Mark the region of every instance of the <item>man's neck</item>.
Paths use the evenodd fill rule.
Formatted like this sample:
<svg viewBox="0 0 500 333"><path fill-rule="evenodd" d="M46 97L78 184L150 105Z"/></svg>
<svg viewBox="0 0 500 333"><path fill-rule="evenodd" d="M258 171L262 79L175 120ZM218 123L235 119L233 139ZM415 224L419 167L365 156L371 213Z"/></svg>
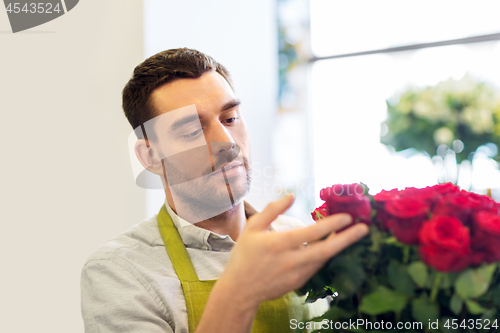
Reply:
<svg viewBox="0 0 500 333"><path fill-rule="evenodd" d="M246 223L246 209L248 209L248 216L251 216L255 211L252 207L248 205L242 200L239 202L234 204L230 209L219 215L194 223L193 224L201 228L211 231L220 235L229 235L232 240L236 241L243 229ZM188 216L180 216L179 214L179 210L187 214L191 210L184 207L176 207L170 203L167 196L167 203L173 211L190 224L193 219ZM195 221L198 219L193 217Z"/></svg>
<svg viewBox="0 0 500 333"><path fill-rule="evenodd" d="M237 241L238 238L244 227L246 223L246 219L244 205L242 200L238 204L233 205L231 209L219 215L203 221L196 223L196 226L209 230L220 235L229 235L233 241Z"/></svg>

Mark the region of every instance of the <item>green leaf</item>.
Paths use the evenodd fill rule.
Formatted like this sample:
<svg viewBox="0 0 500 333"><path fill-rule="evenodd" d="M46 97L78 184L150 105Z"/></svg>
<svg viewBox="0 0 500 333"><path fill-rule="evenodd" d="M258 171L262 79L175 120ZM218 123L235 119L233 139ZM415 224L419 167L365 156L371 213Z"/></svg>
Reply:
<svg viewBox="0 0 500 333"><path fill-rule="evenodd" d="M314 291L314 290L309 291L306 299L303 304L310 303L314 303L317 299L322 298L333 295L334 291L336 290L329 286L326 286L321 290Z"/></svg>
<svg viewBox="0 0 500 333"><path fill-rule="evenodd" d="M492 292L492 298L494 305L500 308L500 284L496 285L498 286L495 286Z"/></svg>
<svg viewBox="0 0 500 333"><path fill-rule="evenodd" d="M414 283L412 282L405 266L401 264L396 261L391 261L388 267L387 271L389 282L396 290L410 297L414 295L414 291L415 287Z"/></svg>
<svg viewBox="0 0 500 333"><path fill-rule="evenodd" d="M439 307L436 303L432 303L426 293L422 293L420 297L412 301L412 315L414 319L423 323L428 323L429 320L434 321L439 318Z"/></svg>
<svg viewBox="0 0 500 333"><path fill-rule="evenodd" d="M342 253L334 257L325 267L326 269L332 277L329 285L333 286L339 294L338 299L345 299L350 297L360 289L366 277L366 273L363 263L363 258L366 257L366 247L362 244L356 244L343 251Z"/></svg>
<svg viewBox="0 0 500 333"><path fill-rule="evenodd" d="M496 268L496 264L491 264L493 265L484 266L474 269L468 269L461 273L455 282L455 287L457 294L465 300L468 299L476 298L484 294L488 289L490 285L493 274Z"/></svg>
<svg viewBox="0 0 500 333"><path fill-rule="evenodd" d="M361 182L359 184L363 189L363 193L364 195L368 195L369 189L369 187L365 184Z"/></svg>
<svg viewBox="0 0 500 333"><path fill-rule="evenodd" d="M450 300L450 308L454 314L458 316L461 312L462 311L463 303L462 299L456 294L453 294Z"/></svg>
<svg viewBox="0 0 500 333"><path fill-rule="evenodd" d="M441 280L439 286L440 289L446 289L451 287L451 284L450 279L447 273L442 273Z"/></svg>
<svg viewBox="0 0 500 333"><path fill-rule="evenodd" d="M399 243L399 242L396 237L392 236L387 238L383 241L386 244L395 244Z"/></svg>
<svg viewBox="0 0 500 333"><path fill-rule="evenodd" d="M487 309L485 309L478 304L477 302L469 300L466 300L465 302L468 309L470 313L474 315L481 314L487 311Z"/></svg>
<svg viewBox="0 0 500 333"><path fill-rule="evenodd" d="M484 312L484 313L481 317L482 320L489 319L491 321L493 321L496 317L497 309L493 308Z"/></svg>
<svg viewBox="0 0 500 333"><path fill-rule="evenodd" d="M360 312L365 313L369 315L377 315L388 312L401 312L405 307L407 303L407 298L404 294L390 289L384 286L379 286L373 292L367 295L362 299L361 304L358 309Z"/></svg>
<svg viewBox="0 0 500 333"><path fill-rule="evenodd" d="M456 280L457 276L457 274L455 273L442 273L442 276L440 285L440 289L447 289L452 287L455 280Z"/></svg>
<svg viewBox="0 0 500 333"><path fill-rule="evenodd" d="M371 225L370 229L370 233L371 245L368 249L372 252L380 252L381 245L383 240L383 237L381 231L376 227Z"/></svg>
<svg viewBox="0 0 500 333"><path fill-rule="evenodd" d="M318 293L323 291L325 287L331 285L331 277L329 271L327 267L324 267L319 271L301 288L294 291L300 296L306 295L308 293Z"/></svg>
<svg viewBox="0 0 500 333"><path fill-rule="evenodd" d="M428 276L428 272L427 267L423 262L419 261L410 264L407 269L410 276L415 283L420 287L424 287L426 283Z"/></svg>
<svg viewBox="0 0 500 333"><path fill-rule="evenodd" d="M433 270L429 270L431 271L428 271L427 279L424 285L424 288L429 289L430 289L433 287L433 283L435 279L437 272L438 271Z"/></svg>

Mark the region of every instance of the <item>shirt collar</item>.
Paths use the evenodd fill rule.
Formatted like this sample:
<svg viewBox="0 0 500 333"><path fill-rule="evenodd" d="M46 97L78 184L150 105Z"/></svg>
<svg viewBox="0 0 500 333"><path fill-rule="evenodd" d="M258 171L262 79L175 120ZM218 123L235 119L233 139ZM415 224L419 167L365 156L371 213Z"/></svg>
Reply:
<svg viewBox="0 0 500 333"><path fill-rule="evenodd" d="M166 202L165 204L167 211L171 217L174 224L178 231L183 242L187 248L192 248L211 251L229 252L231 250L235 243L229 235L221 235L200 227L188 222L176 214Z"/></svg>
<svg viewBox="0 0 500 333"><path fill-rule="evenodd" d="M229 235L221 235L200 227L188 222L179 216L174 212L165 200L165 205L168 213L171 217L174 224L178 231L183 242L187 248L192 248L211 251L229 252L236 243ZM299 227L304 227L304 225L296 222L297 220L288 218L280 215L276 220L271 223L268 230L272 232L280 232ZM244 202L245 208L245 213L247 218L256 213L256 210L246 202Z"/></svg>

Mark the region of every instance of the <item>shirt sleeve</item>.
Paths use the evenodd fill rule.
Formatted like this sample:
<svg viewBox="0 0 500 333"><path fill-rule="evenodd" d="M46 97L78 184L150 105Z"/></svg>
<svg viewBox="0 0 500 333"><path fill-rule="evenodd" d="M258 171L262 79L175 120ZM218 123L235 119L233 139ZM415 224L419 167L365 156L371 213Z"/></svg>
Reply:
<svg viewBox="0 0 500 333"><path fill-rule="evenodd" d="M173 331L165 319L160 306L155 298L155 292L137 272L109 259L102 259L88 261L82 270L81 281L81 298L82 312L85 328L85 333L136 333L140 332L149 333L172 333Z"/></svg>

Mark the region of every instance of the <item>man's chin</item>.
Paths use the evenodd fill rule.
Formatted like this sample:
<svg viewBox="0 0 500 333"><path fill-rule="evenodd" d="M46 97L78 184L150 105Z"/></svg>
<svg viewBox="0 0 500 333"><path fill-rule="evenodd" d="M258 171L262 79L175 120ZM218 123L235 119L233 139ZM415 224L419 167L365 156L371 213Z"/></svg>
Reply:
<svg viewBox="0 0 500 333"><path fill-rule="evenodd" d="M237 177L228 178L226 183L216 179L208 177L202 177L204 178L195 183L191 182L188 187L186 183L177 185L171 188L171 191L175 206L180 208L184 213L179 215L189 221L194 223L220 215L229 210L236 204L242 200L249 190L248 181L246 177L241 176Z"/></svg>
<svg viewBox="0 0 500 333"><path fill-rule="evenodd" d="M240 176L240 177L227 178L227 183L216 182L215 184L206 184L206 186L212 190L211 193L207 193L208 196L200 196L200 197L205 197L206 200L202 200L202 201L211 203L212 206L220 208L225 207L230 210L232 204L236 203L242 200L249 190L247 182L245 177ZM226 204L229 202L231 205Z"/></svg>

